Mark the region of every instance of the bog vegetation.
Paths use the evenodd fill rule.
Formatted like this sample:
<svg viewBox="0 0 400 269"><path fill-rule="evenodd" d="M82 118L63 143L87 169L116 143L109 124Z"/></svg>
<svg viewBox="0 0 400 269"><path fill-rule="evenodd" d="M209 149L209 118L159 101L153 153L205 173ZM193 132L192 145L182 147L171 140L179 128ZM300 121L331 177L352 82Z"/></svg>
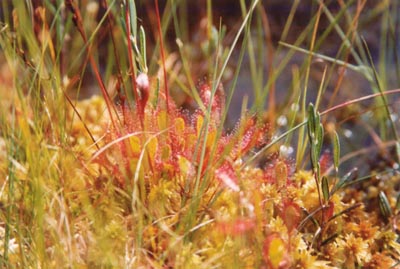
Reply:
<svg viewBox="0 0 400 269"><path fill-rule="evenodd" d="M398 119L400 68L399 57L400 5L395 1L310 1L309 5L296 1L282 1L280 8L287 8L279 33L274 30L275 21L269 3L237 0L235 18L215 17L219 5L213 1L199 1L201 19L193 22L192 1L156 1L112 0L55 1L1 1L0 42L0 268L375 268L398 268L400 256L399 229L400 198ZM235 89L249 93L245 97L235 94Z"/></svg>

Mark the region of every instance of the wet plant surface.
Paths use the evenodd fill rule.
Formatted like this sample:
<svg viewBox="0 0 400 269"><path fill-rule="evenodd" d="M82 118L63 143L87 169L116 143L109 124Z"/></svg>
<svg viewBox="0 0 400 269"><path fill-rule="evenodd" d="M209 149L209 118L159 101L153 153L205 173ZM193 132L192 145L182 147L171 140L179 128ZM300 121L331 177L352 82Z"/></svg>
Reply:
<svg viewBox="0 0 400 269"><path fill-rule="evenodd" d="M177 1L82 1L1 1L0 32L0 112L0 267L9 268L369 268L398 268L400 259L399 226L399 96L399 4L395 1L312 1L305 3L297 1Z"/></svg>

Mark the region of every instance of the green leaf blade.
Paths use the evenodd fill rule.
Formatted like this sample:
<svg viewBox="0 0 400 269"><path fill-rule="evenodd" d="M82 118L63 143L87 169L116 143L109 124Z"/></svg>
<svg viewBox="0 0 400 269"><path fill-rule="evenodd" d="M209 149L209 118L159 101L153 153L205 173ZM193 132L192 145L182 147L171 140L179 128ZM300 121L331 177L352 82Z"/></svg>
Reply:
<svg viewBox="0 0 400 269"><path fill-rule="evenodd" d="M334 167L337 174L338 171L340 156L340 142L339 137L336 131L334 131L333 136L332 143L333 141L333 157Z"/></svg>
<svg viewBox="0 0 400 269"><path fill-rule="evenodd" d="M378 196L379 198L379 205L381 213L386 221L388 221L392 215L392 211L387 197L386 194L382 191L381 191Z"/></svg>
<svg viewBox="0 0 400 269"><path fill-rule="evenodd" d="M322 190L324 201L326 202L328 201L330 197L329 192L329 187L328 178L325 176L323 176L322 179Z"/></svg>

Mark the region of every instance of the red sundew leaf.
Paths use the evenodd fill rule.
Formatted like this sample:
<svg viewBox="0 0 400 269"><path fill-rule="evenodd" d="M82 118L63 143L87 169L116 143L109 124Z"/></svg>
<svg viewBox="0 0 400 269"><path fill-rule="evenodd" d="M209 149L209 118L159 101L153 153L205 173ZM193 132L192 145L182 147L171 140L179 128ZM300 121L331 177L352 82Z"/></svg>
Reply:
<svg viewBox="0 0 400 269"><path fill-rule="evenodd" d="M185 127L186 127L184 118L180 117L177 117L175 120L175 126L174 124L175 129L174 129L177 134L179 134L183 135L185 131Z"/></svg>
<svg viewBox="0 0 400 269"><path fill-rule="evenodd" d="M169 135L170 143L171 146L172 144L173 152L173 158L177 157L177 155L182 154L183 150L184 152L185 143L184 139L185 135L183 134L178 134L173 131L171 131Z"/></svg>
<svg viewBox="0 0 400 269"><path fill-rule="evenodd" d="M294 202L289 200L284 200L279 211L279 215L282 219L288 229L289 232L293 231L296 227L297 228L301 220L301 216L302 212L299 205Z"/></svg>
<svg viewBox="0 0 400 269"><path fill-rule="evenodd" d="M267 183L272 184L275 182L275 177L273 169L266 169L264 172L263 177L263 181Z"/></svg>
<svg viewBox="0 0 400 269"><path fill-rule="evenodd" d="M240 142L241 150L241 152L246 152L251 148L254 143L254 129L253 128L246 130L246 131L243 135Z"/></svg>
<svg viewBox="0 0 400 269"><path fill-rule="evenodd" d="M240 187L238 185L238 180L236 176L235 172L232 166L232 165L227 162L215 171L215 175L217 179L226 185L227 187L236 192L240 191Z"/></svg>
<svg viewBox="0 0 400 269"><path fill-rule="evenodd" d="M290 180L294 172L294 166L293 162L289 159L279 158L278 155L274 153L269 156L268 155L267 164L264 169L264 181L272 184L276 184L279 190L283 190L290 185L294 183Z"/></svg>
<svg viewBox="0 0 400 269"><path fill-rule="evenodd" d="M229 145L229 139L227 137L223 136L217 140L217 147L215 155L214 155L216 159L220 158L223 154L226 149Z"/></svg>
<svg viewBox="0 0 400 269"><path fill-rule="evenodd" d="M280 160L275 165L275 179L278 190L279 189L285 188L287 184L288 176L288 170L287 166L285 162Z"/></svg>
<svg viewBox="0 0 400 269"><path fill-rule="evenodd" d="M237 219L231 222L224 222L218 223L218 227L221 231L223 233L229 235L236 236L241 235L251 230L255 227L255 220L251 219L247 219L241 218L242 219Z"/></svg>
<svg viewBox="0 0 400 269"><path fill-rule="evenodd" d="M325 219L328 220L334 215L334 210L335 206L334 202L330 201L328 204L328 207L324 209L324 212L323 210L325 217Z"/></svg>
<svg viewBox="0 0 400 269"><path fill-rule="evenodd" d="M276 183L276 179L275 174L276 176L275 169L275 163L274 165L275 160L273 160L269 159L267 164L264 168L263 179L263 181L267 183L272 184Z"/></svg>
<svg viewBox="0 0 400 269"><path fill-rule="evenodd" d="M281 237L276 233L268 235L264 241L263 248L263 257L264 261L268 264L269 268L276 269L282 269L289 268L290 264L289 259L287 247L285 243Z"/></svg>
<svg viewBox="0 0 400 269"><path fill-rule="evenodd" d="M255 132L255 120L252 118L248 118L245 122L244 124L244 128L243 135L241 138L240 145L240 150L243 152L245 152L251 148L254 143L254 141L256 137Z"/></svg>
<svg viewBox="0 0 400 269"><path fill-rule="evenodd" d="M244 127L238 142L238 147L237 151L239 156L248 153L252 148L263 145L265 142L266 125L259 126L256 122L255 118L251 117L246 119L245 119L243 123L242 124Z"/></svg>
<svg viewBox="0 0 400 269"><path fill-rule="evenodd" d="M319 160L320 166L320 173L323 174L324 174L333 163L333 160L331 152L328 150L326 150L321 156Z"/></svg>

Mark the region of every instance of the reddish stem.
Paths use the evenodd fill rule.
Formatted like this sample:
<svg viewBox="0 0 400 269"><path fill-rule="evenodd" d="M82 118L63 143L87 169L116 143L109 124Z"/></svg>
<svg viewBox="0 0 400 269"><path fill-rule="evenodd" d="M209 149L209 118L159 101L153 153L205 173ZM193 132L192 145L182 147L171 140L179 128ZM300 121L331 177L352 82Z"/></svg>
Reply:
<svg viewBox="0 0 400 269"><path fill-rule="evenodd" d="M103 97L104 97L109 115L114 128L116 129L116 126L112 112L112 104L111 99L107 91L103 81L100 75L100 73L95 60L91 52L91 47L89 43L85 32L83 27L81 14L78 8L77 8L72 0L66 0L65 3L67 7L73 15L73 21L75 25L80 33L84 42L87 44L86 48L91 66L95 75L97 81L100 87Z"/></svg>
<svg viewBox="0 0 400 269"><path fill-rule="evenodd" d="M376 97L388 95L396 93L400 93L400 89L395 89L391 90L385 91L381 93L380 92L378 93L372 94L358 98L351 100L345 102L327 109L319 114L323 115L329 113L332 111L336 110L349 105L360 102L366 100L371 99Z"/></svg>

